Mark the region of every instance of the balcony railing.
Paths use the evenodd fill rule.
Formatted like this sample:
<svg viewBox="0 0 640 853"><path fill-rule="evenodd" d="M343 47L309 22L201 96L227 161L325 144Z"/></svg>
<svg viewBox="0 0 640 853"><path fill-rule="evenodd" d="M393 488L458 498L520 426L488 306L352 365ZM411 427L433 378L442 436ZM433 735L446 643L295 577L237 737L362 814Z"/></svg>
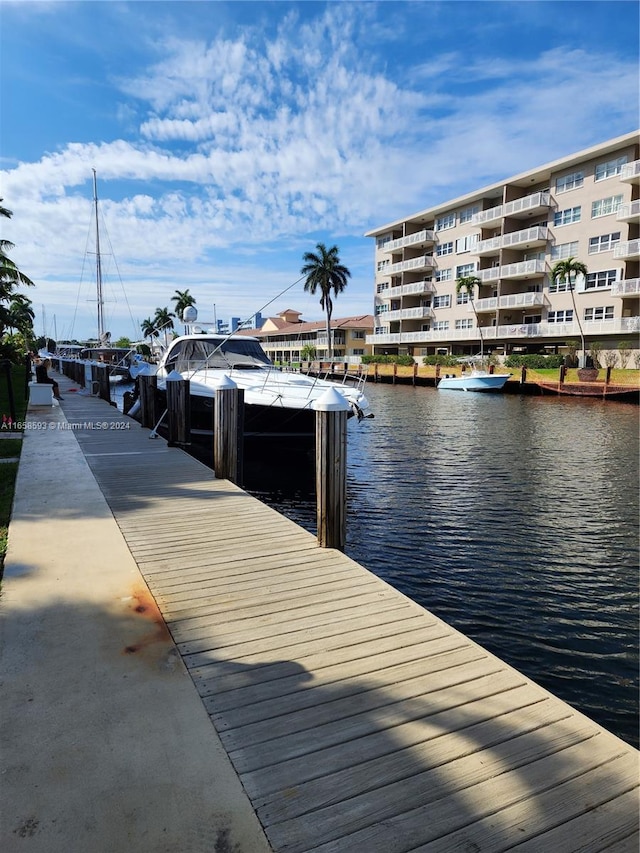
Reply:
<svg viewBox="0 0 640 853"><path fill-rule="evenodd" d="M474 302L475 308L477 313L483 313L509 309L523 309L537 307L543 307L548 304L548 301L542 292L527 292L523 293L509 294L498 297L492 297L483 299L479 299ZM473 306L469 303L469 310L473 311Z"/></svg>
<svg viewBox="0 0 640 853"><path fill-rule="evenodd" d="M614 296L627 296L640 295L640 278L635 278L633 279L627 279L614 282L611 288L611 294Z"/></svg>
<svg viewBox="0 0 640 853"><path fill-rule="evenodd" d="M391 311L384 313L384 318L389 321L409 320L429 318L434 317L434 312L431 307L419 306L420 307L409 308Z"/></svg>
<svg viewBox="0 0 640 853"><path fill-rule="evenodd" d="M395 274L417 269L433 268L435 264L434 259L432 255L426 255L403 261L389 266L385 268L385 274Z"/></svg>
<svg viewBox="0 0 640 853"><path fill-rule="evenodd" d="M532 276L541 276L548 272L548 266L546 261L537 259L510 264L478 271L477 275L483 283L491 282L500 279L511 279L524 278Z"/></svg>
<svg viewBox="0 0 640 853"><path fill-rule="evenodd" d="M435 292L435 284L430 280L426 280L389 288L378 295L384 298L396 298L409 295L416 295Z"/></svg>
<svg viewBox="0 0 640 853"><path fill-rule="evenodd" d="M418 232L390 241L383 246L382 251L387 252L391 252L396 251L423 243L433 243L435 240L434 231L423 230Z"/></svg>
<svg viewBox="0 0 640 853"><path fill-rule="evenodd" d="M477 251L477 255L489 254L504 248L520 246L543 245L549 240L549 232L547 228L542 226L538 226L484 240L479 243Z"/></svg>
<svg viewBox="0 0 640 853"><path fill-rule="evenodd" d="M472 218L472 224L477 225L483 225L510 216L520 216L524 214L532 213L537 208L546 208L550 207L550 194L547 192L538 192L486 210L477 212Z"/></svg>
<svg viewBox="0 0 640 853"><path fill-rule="evenodd" d="M615 246L613 254L614 259L628 259L640 257L640 239L633 240L619 243Z"/></svg>
<svg viewBox="0 0 640 853"><path fill-rule="evenodd" d="M553 323L544 322L536 324L507 325L482 327L482 337L484 341L523 339L539 339L578 338L580 334L580 329L577 323ZM480 337L477 327L470 329L458 329L367 335L366 343L375 346L386 345L420 344L471 341L479 341ZM640 331L640 317L633 317L582 323L585 336L621 334Z"/></svg>
<svg viewBox="0 0 640 853"><path fill-rule="evenodd" d="M627 182L640 182L640 160L637 160L623 165L620 175L620 180Z"/></svg>
<svg viewBox="0 0 640 853"><path fill-rule="evenodd" d="M616 219L619 221L631 221L640 217L640 200L636 200L629 203L623 204L618 208Z"/></svg>

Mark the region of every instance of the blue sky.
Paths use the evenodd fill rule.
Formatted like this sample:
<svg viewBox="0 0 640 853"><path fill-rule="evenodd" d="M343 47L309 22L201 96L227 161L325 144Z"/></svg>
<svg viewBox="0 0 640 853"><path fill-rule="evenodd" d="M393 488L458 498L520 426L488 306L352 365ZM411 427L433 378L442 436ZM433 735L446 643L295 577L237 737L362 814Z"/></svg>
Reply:
<svg viewBox="0 0 640 853"><path fill-rule="evenodd" d="M0 222L1 236L16 244L10 256L37 285L28 291L37 314L36 329L61 338L96 335L92 207L92 168L97 169L104 257L107 329L115 336L138 337L140 322L171 302L175 289L190 289L203 320L298 309L308 321L323 317L317 298L304 293L298 280L303 254L319 241L338 245L342 261L353 273L348 289L335 301L334 317L373 312L373 242L362 234L371 228L638 128L638 4L634 2L528 2L291 2L37 2L0 0L0 195L14 216Z"/></svg>

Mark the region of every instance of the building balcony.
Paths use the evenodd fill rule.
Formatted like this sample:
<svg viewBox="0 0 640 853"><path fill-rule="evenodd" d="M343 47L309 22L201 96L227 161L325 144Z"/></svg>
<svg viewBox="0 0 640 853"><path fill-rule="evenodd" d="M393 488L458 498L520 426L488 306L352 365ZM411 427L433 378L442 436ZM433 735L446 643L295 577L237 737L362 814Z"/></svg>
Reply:
<svg viewBox="0 0 640 853"><path fill-rule="evenodd" d="M483 284L503 279L526 279L532 277L537 277L545 275L548 271L548 266L546 261L537 259L493 267L478 271L477 275Z"/></svg>
<svg viewBox="0 0 640 853"><path fill-rule="evenodd" d="M540 308L544 308L548 303L548 301L542 292L524 292L476 300L474 303L476 313L489 313L499 311L497 310ZM473 306L469 303L468 310L473 311Z"/></svg>
<svg viewBox="0 0 640 853"><path fill-rule="evenodd" d="M640 200L636 200L629 203L624 204L619 207L616 217L617 221L630 222L635 222L640 220Z"/></svg>
<svg viewBox="0 0 640 853"><path fill-rule="evenodd" d="M431 269L436 265L432 255L425 255L419 257L407 260L389 266L384 269L385 274L396 274L409 271L416 271L422 269Z"/></svg>
<svg viewBox="0 0 640 853"><path fill-rule="evenodd" d="M431 318L434 316L434 312L431 307L419 306L420 307L408 308L386 312L383 314L386 321L418 320L427 318Z"/></svg>
<svg viewBox="0 0 640 853"><path fill-rule="evenodd" d="M539 324L504 325L493 327L481 327L483 342L510 341L534 339L538 342L542 339L561 340L570 338L577 339L581 335L578 323L550 323L544 322ZM453 329L433 331L422 331L391 334L387 333L368 335L365 342L373 346L442 343L456 343L480 340L479 329L476 327L471 329ZM631 333L640 331L640 317L632 317L583 323L583 330L585 337L601 336Z"/></svg>
<svg viewBox="0 0 640 853"><path fill-rule="evenodd" d="M631 183L640 184L640 160L637 160L623 165L620 175L620 181Z"/></svg>
<svg viewBox="0 0 640 853"><path fill-rule="evenodd" d="M480 211L472 217L472 224L483 226L499 221L506 217L523 218L543 213L551 206L550 194L546 192L538 192L486 210Z"/></svg>
<svg viewBox="0 0 640 853"><path fill-rule="evenodd" d="M633 240L619 243L615 246L613 254L613 259L622 259L627 260L640 258L640 239Z"/></svg>
<svg viewBox="0 0 640 853"><path fill-rule="evenodd" d="M423 230L418 232L390 241L383 246L382 252L392 252L401 250L408 247L419 247L435 243L434 231Z"/></svg>
<svg viewBox="0 0 640 853"><path fill-rule="evenodd" d="M435 292L435 285L432 280L425 279L420 281L389 288L379 294L381 296L386 299L412 295L429 294Z"/></svg>
<svg viewBox="0 0 640 853"><path fill-rule="evenodd" d="M549 232L546 227L538 226L488 239L480 242L475 253L479 256L484 256L494 254L501 249L506 248L520 248L525 249L545 246L549 238Z"/></svg>
<svg viewBox="0 0 640 853"><path fill-rule="evenodd" d="M640 278L634 278L614 282L611 288L611 295L623 297L628 296L635 296L640 295Z"/></svg>
<svg viewBox="0 0 640 853"><path fill-rule="evenodd" d="M317 348L327 348L327 336L326 333L324 335L320 335L314 340L310 341L311 345ZM344 333L334 332L332 335L332 344L343 346L346 344L346 339Z"/></svg>

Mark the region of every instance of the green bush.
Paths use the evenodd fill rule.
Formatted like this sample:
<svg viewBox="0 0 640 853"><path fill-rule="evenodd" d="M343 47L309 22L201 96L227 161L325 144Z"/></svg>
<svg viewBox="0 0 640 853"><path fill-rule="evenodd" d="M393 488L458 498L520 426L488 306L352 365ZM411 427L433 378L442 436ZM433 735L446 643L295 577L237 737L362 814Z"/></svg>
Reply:
<svg viewBox="0 0 640 853"><path fill-rule="evenodd" d="M459 362L459 358L457 356L447 355L432 355L423 357L422 361L424 365L456 366Z"/></svg>
<svg viewBox="0 0 640 853"><path fill-rule="evenodd" d="M406 355L364 355L360 358L363 364L396 364L406 366L412 366L415 362L412 356Z"/></svg>
<svg viewBox="0 0 640 853"><path fill-rule="evenodd" d="M546 355L535 354L531 355L509 355L505 360L505 366L511 368L522 367L524 366L533 369L556 369L563 365L564 361L564 356L560 355Z"/></svg>

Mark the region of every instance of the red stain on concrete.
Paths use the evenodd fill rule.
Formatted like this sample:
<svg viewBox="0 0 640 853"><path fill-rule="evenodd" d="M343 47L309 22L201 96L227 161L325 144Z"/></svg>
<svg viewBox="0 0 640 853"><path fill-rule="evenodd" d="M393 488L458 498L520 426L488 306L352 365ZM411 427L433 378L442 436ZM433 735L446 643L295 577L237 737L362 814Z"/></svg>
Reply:
<svg viewBox="0 0 640 853"><path fill-rule="evenodd" d="M135 654L151 646L172 641L170 633L154 598L146 587L136 587L132 592L130 607L133 612L141 616L149 628L133 643L124 648L124 654Z"/></svg>

